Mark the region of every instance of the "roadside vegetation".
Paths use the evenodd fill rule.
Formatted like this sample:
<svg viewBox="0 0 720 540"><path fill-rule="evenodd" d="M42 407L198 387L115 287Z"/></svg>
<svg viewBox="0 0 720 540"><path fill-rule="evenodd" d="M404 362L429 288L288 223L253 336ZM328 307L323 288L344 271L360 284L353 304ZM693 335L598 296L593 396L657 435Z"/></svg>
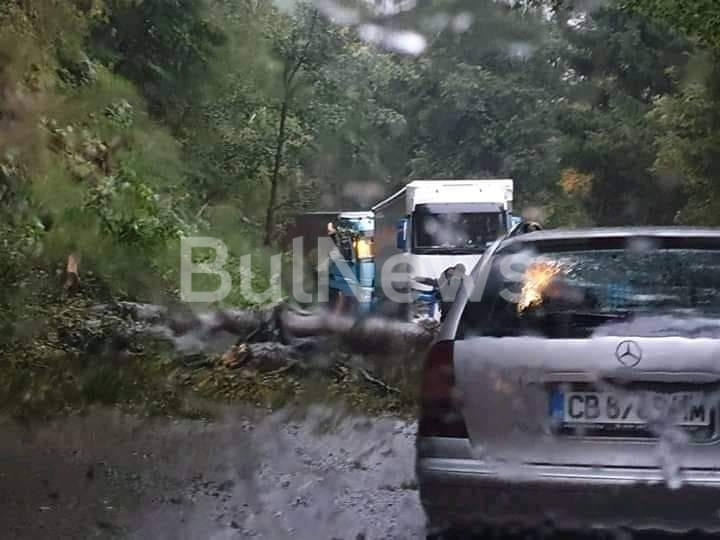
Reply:
<svg viewBox="0 0 720 540"><path fill-rule="evenodd" d="M186 390L215 398L247 400L267 406L313 394L347 397L358 406L386 410L413 407L413 368L392 374L403 395L386 396L345 373L317 381L287 373L268 376L228 369L216 363L188 366L166 343L146 343L129 355L115 355L105 340L122 321L86 321L88 306L122 300L170 304L178 302L180 238L191 235L215 236L227 243L232 257L227 268L239 283L239 256L253 254L252 282L257 292L270 285L269 260L285 226L298 211L332 208L363 209L410 178L512 177L517 182L520 207L538 210L547 225L720 224L720 108L719 5L713 1L629 0L574 5L559 0L509 3L485 1L428 2L391 20L395 32L414 31L426 38L428 47L414 55L373 44L372 33L356 21L343 26L340 5L242 0L11 0L0 3L0 333L0 407L20 415L45 414L99 403L141 405L150 412L191 411ZM256 307L236 289L223 303L236 307Z"/></svg>

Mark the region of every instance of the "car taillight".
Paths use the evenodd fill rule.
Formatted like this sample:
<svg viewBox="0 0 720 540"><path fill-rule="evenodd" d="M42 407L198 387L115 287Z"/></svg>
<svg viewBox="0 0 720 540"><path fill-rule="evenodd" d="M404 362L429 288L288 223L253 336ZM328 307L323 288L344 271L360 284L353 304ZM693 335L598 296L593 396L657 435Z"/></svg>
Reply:
<svg viewBox="0 0 720 540"><path fill-rule="evenodd" d="M455 392L455 385L453 355L453 341L440 341L433 346L427 356L423 372L420 400L420 418L418 428L418 437L436 437L467 438L468 434L465 423L454 398Z"/></svg>

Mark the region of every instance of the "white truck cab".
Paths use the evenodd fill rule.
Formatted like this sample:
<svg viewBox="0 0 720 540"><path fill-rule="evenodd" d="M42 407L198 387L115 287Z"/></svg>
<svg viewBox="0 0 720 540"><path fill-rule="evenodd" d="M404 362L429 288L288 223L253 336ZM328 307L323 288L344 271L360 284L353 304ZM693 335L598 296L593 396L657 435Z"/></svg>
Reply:
<svg viewBox="0 0 720 540"><path fill-rule="evenodd" d="M402 314L410 319L425 316L439 318L437 300L438 284L444 272L460 264L469 272L479 260L487 247L511 228L515 220L511 217L514 186L512 179L485 179L481 180L416 180L372 208L375 218L375 296L380 300L395 301L400 291L405 291L413 300L406 300L407 308ZM396 291L388 294L389 285Z"/></svg>

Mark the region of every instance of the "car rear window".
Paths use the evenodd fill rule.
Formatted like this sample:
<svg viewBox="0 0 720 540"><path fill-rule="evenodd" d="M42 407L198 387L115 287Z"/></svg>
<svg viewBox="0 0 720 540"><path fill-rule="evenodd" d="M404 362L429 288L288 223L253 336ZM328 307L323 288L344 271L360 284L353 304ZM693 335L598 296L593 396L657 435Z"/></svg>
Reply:
<svg viewBox="0 0 720 540"><path fill-rule="evenodd" d="M543 250L524 248L494 255L491 270L485 283L478 283L472 298L467 304L461 319L457 337L539 335L547 337L576 338L591 336L604 326L650 316L667 315L689 318L717 318L720 314L720 249L559 249Z"/></svg>

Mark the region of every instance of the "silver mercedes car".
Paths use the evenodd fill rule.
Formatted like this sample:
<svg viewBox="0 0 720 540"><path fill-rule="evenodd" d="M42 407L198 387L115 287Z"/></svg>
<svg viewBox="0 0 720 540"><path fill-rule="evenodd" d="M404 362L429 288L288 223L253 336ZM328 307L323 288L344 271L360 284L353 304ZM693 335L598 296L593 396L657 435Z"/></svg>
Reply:
<svg viewBox="0 0 720 540"><path fill-rule="evenodd" d="M586 530L590 528L720 532L720 425L718 401L720 386L720 230L687 228L600 228L580 230L545 230L499 239L468 276L463 276L440 335L426 358L422 385L416 468L421 499L428 521L428 538L445 538L486 526L511 525L531 528L549 524L560 530Z"/></svg>

